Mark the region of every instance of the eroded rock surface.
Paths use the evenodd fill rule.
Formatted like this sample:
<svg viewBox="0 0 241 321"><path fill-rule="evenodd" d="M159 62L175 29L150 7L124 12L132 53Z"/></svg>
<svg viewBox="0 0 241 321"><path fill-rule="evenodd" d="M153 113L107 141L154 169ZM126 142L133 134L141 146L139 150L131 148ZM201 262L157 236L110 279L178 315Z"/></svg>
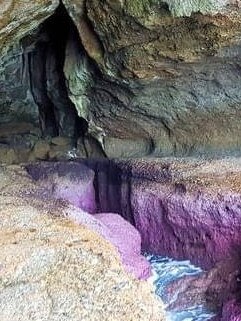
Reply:
<svg viewBox="0 0 241 321"><path fill-rule="evenodd" d="M187 257L197 264L205 268L209 267L219 260L226 258L228 254L239 253L240 238L239 231L241 217L239 210L240 205L241 167L240 158L230 158L217 160L185 159L171 159L155 159L120 161L115 162L116 166L120 169L122 177L129 177L130 191L129 199L135 224L142 233L143 246L153 250L153 254L157 251L167 255L171 253L175 257L183 258ZM173 235L170 239L168 235Z"/></svg>
<svg viewBox="0 0 241 321"><path fill-rule="evenodd" d="M150 155L175 155L239 153L240 147L240 82L240 1L196 1L151 1L147 0L109 1L72 1L64 0L63 4L74 23L80 37L74 41L70 37L66 47L66 57L64 69L68 94L80 116L88 122L90 134L98 140L108 156L122 156L126 157ZM58 1L44 2L33 1L29 3L12 1L12 5L0 4L2 13L0 47L5 48L2 52L0 77L1 91L0 99L1 109L1 121L12 121L18 118L38 122L38 108L30 90L29 57L31 50L31 40L28 49L23 49L20 39L35 33L39 25L50 16L58 5ZM120 145L116 153L112 151L113 141Z"/></svg>
<svg viewBox="0 0 241 321"><path fill-rule="evenodd" d="M241 178L240 158L212 159L206 160L190 158L184 159L165 158L167 159L144 159L124 161L123 160L86 162L96 172L95 185L99 195L97 199L99 211L114 211L120 213L139 230L142 238L142 249L150 253L167 256L182 260L188 259L206 271L202 276L194 277L189 277L173 283L167 290L167 297L172 298L178 288L180 294L173 308L189 306L194 302L203 303L215 310L219 310L226 301L234 300L231 305L224 306L223 319L228 320L228 314L234 306L234 314L238 315L240 298L240 268L241 264L240 249L241 243L240 232L241 218L239 209L241 198L240 194ZM114 194L117 202L112 201Z"/></svg>
<svg viewBox="0 0 241 321"><path fill-rule="evenodd" d="M29 65L29 60L28 51L24 51L19 41L27 35L32 33L42 22L52 14L59 4L58 0L49 1L45 0L28 1L24 0L18 1L10 0L0 2L0 84L0 109L1 123L20 119L25 120L38 121L38 109L32 97L30 88Z"/></svg>
<svg viewBox="0 0 241 321"><path fill-rule="evenodd" d="M0 291L1 321L40 320L93 320L164 320L161 303L153 295L149 286L144 282L138 281L124 271L115 248L100 235L100 230L106 236L107 227L101 222L80 209L60 200L50 197L46 184L41 186L28 176L25 170L15 166L9 168L1 167L0 174L0 214L1 218L0 229L1 238L0 245ZM67 217L75 219L79 224L70 221ZM84 175L88 175L86 169Z"/></svg>

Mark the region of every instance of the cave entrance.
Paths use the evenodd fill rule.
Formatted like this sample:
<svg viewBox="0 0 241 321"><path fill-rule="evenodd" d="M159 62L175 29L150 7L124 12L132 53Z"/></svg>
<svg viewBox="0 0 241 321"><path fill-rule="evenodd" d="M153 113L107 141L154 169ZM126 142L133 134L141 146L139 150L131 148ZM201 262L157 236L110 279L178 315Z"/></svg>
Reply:
<svg viewBox="0 0 241 321"><path fill-rule="evenodd" d="M81 44L77 29L64 6L61 4L56 10L54 14L42 23L36 31L22 40L23 49L28 51L30 79L30 85L33 98L39 109L39 122L43 137L63 136L72 138L75 143L79 137L84 136L88 129L88 124L86 120L78 116L76 109L69 97L64 73L64 69L67 41L76 41L81 50L84 50Z"/></svg>

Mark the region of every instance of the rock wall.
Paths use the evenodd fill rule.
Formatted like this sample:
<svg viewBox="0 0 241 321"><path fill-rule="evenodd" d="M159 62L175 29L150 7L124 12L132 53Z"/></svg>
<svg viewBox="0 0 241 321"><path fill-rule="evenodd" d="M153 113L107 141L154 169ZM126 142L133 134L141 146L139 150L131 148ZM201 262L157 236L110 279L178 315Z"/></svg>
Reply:
<svg viewBox="0 0 241 321"><path fill-rule="evenodd" d="M48 1L27 1L23 0L19 1L11 0L0 4L0 50L1 54L0 65L0 104L1 108L0 112L1 118L0 122L6 122L18 119L27 120L34 122L38 122L38 109L32 98L29 79L29 67L28 54L21 45L21 39L30 34L47 18L53 13L59 4L58 0Z"/></svg>
<svg viewBox="0 0 241 321"><path fill-rule="evenodd" d="M228 255L239 256L239 249L241 242L239 233L240 221L240 158L219 160L173 159L165 159L133 160L125 161L121 160L96 162L85 161L86 164L96 172L95 188L99 191L99 211L112 211L121 213L125 218L133 223L141 233L143 249L157 254L170 255L178 259L189 259L196 264L206 269L213 267L216 262L225 259ZM117 195L115 204L112 201L113 195Z"/></svg>
<svg viewBox="0 0 241 321"><path fill-rule="evenodd" d="M27 1L23 0L19 1L11 0L0 3L0 51L1 55L0 64L0 123L21 120L38 123L38 109L34 101L31 93L30 86L28 52L24 51L20 43L21 39L31 33L48 17L52 14L59 4L58 0L48 1Z"/></svg>
<svg viewBox="0 0 241 321"><path fill-rule="evenodd" d="M0 123L4 123L22 121L38 124L39 116L38 107L34 101L30 87L29 55L21 47L19 43L8 49L8 51L5 55L1 57L0 64Z"/></svg>
<svg viewBox="0 0 241 321"><path fill-rule="evenodd" d="M193 276L173 282L167 290L167 301L171 301L178 288L180 293L173 309L190 305L190 299L198 304L206 304L214 310L223 308L223 320L229 320L233 314L234 320L240 318L240 268L241 264L240 251L241 244L240 229L241 222L240 213L241 192L240 187L241 158L233 158L218 160L200 160L189 158L179 159L170 158L166 159L156 159L101 161L84 161L96 174L94 184L97 195L97 210L102 211L110 211L119 213L140 231L143 251L176 258L182 260L187 259L201 267L207 272L200 276ZM216 320L220 320L220 316Z"/></svg>
<svg viewBox="0 0 241 321"><path fill-rule="evenodd" d="M90 109L93 113L98 111L98 125L105 129L107 146L109 137L126 139L126 146L131 138L139 144L138 139L144 138L152 143L150 150L155 154L182 154L186 155L198 153L236 151L240 148L237 136L240 131L240 125L235 121L236 115L238 119L240 97L237 97L239 82L239 42L240 26L238 18L239 10L226 15L204 16L200 14L194 14L190 17L173 18L165 5L156 2L152 5L144 6L122 6L120 1L114 5L106 1L102 7L92 1L87 2L88 15L105 49L105 58L108 64L108 69L122 80L112 82L112 87L107 87L105 81L100 82L95 89L94 103Z"/></svg>
<svg viewBox="0 0 241 321"><path fill-rule="evenodd" d="M239 153L240 145L240 77L240 1L232 1L159 1L140 0L132 1L70 1L62 1L79 32L79 44L85 50L81 53L72 45L67 45L65 69L66 84L69 95L80 116L86 119L89 125L89 133L99 140L108 157L118 156L127 157L150 155L178 155ZM1 122L11 120L17 115L37 121L36 107L29 92L28 77L25 71L28 63L19 46L20 39L33 32L57 7L59 1L45 2L20 2L12 1L10 6L2 5L0 45L5 58L1 60L0 84ZM16 49L7 51L13 43ZM19 65L13 76L11 70Z"/></svg>

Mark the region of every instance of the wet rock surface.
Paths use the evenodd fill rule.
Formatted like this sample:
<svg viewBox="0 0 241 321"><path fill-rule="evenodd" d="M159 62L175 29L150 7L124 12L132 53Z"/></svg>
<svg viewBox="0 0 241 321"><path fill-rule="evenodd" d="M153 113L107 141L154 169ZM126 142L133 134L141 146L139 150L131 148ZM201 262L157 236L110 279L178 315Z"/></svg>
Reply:
<svg viewBox="0 0 241 321"><path fill-rule="evenodd" d="M151 320L164 320L161 302L154 298L150 288L145 282L137 281L123 270L116 248L103 238L113 235L111 229L99 220L80 209L63 200L67 198L62 195L51 197L51 185L48 181L43 184L35 181L21 168L17 166L1 167L0 172L1 179L0 188L0 210L1 222L0 227L1 239L0 243L1 249L0 259L1 263L0 290L1 319L5 321L14 320L76 320L80 318L84 320ZM80 164L79 179L83 184L87 181L91 182L92 172ZM60 178L58 185L65 189L64 183ZM90 193L82 190L88 200Z"/></svg>

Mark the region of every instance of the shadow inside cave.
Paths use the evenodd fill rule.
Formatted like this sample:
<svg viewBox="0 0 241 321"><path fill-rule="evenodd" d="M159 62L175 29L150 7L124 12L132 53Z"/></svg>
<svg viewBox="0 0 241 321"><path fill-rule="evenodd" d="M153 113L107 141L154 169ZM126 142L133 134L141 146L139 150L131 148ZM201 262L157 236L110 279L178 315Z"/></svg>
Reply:
<svg viewBox="0 0 241 321"><path fill-rule="evenodd" d="M30 78L30 87L33 98L38 107L39 113L39 122L43 137L63 136L72 138L76 142L79 137L84 136L88 129L88 123L84 118L79 117L76 109L73 103L69 98L64 71L67 44L71 41L75 42L75 46L80 52L84 50L79 37L78 31L75 25L64 6L61 3L53 15L46 20L31 34L21 40L21 44L24 51L28 53L29 70Z"/></svg>

